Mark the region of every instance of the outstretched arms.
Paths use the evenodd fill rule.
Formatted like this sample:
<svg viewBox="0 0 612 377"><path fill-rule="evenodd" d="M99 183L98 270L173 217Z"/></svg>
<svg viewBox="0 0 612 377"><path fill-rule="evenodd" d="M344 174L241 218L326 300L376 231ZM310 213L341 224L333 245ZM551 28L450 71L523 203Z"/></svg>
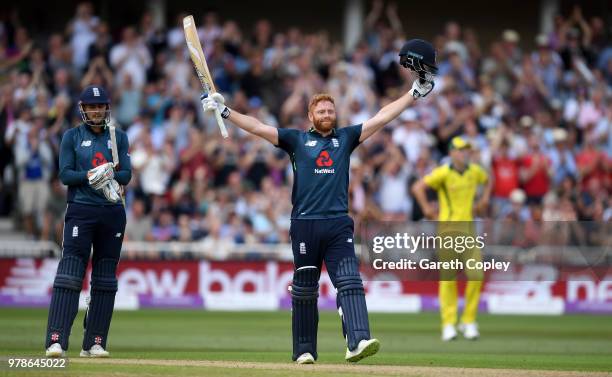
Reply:
<svg viewBox="0 0 612 377"><path fill-rule="evenodd" d="M242 114L226 107L224 97L219 93L214 93L209 97L202 99L202 103L206 111L213 111L218 108L224 118L228 119L238 127L250 133L260 137L268 141L274 145L278 145L279 141L277 128L265 124L253 117Z"/></svg>
<svg viewBox="0 0 612 377"><path fill-rule="evenodd" d="M427 95L433 87L432 83L427 82L421 83L417 78L413 84L412 89L394 101L385 106L372 118L363 123L362 130L359 142L362 142L379 130L398 116L409 106L413 104L416 99Z"/></svg>

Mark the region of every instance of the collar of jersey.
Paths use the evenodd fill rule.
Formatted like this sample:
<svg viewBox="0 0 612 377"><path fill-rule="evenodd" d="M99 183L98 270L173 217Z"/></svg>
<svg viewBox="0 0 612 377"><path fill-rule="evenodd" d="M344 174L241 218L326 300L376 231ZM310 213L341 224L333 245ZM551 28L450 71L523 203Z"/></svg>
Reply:
<svg viewBox="0 0 612 377"><path fill-rule="evenodd" d="M456 172L460 175L462 175L470 168L470 164L469 163L464 167L463 171L460 170L454 167L454 166L451 162L449 165L450 169Z"/></svg>
<svg viewBox="0 0 612 377"><path fill-rule="evenodd" d="M82 123L85 127L86 130L95 136L103 135L105 134L107 129L105 128L102 133L98 133L94 132L91 126L85 123Z"/></svg>
<svg viewBox="0 0 612 377"><path fill-rule="evenodd" d="M308 132L316 136L321 137L323 138L336 136L336 128L333 128L331 133L329 135L325 136L324 136L320 133L313 127L311 127Z"/></svg>

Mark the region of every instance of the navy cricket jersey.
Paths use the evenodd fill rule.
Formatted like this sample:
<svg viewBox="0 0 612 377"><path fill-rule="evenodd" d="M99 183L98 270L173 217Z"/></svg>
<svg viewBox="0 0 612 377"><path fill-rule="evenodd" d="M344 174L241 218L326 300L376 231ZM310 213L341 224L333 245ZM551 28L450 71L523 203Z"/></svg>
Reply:
<svg viewBox="0 0 612 377"><path fill-rule="evenodd" d="M59 177L62 183L68 186L68 194L67 199L68 203L76 203L94 205L122 205L122 202L114 203L108 201L102 192L94 189L88 184L87 171L112 160L111 140L108 127L101 133L94 133L89 125L82 124L79 126L68 130L64 133L61 143L59 158ZM115 170L114 178L120 185L127 185L131 178L131 164L128 152L129 146L127 135L124 131L116 128L117 149L119 161L118 170Z"/></svg>
<svg viewBox="0 0 612 377"><path fill-rule="evenodd" d="M358 146L362 128L362 124L335 129L329 135L324 137L313 128L306 132L293 129L278 129L278 147L283 149L289 154L292 164L294 175L292 194L292 219L326 219L348 215L348 193L350 154Z"/></svg>

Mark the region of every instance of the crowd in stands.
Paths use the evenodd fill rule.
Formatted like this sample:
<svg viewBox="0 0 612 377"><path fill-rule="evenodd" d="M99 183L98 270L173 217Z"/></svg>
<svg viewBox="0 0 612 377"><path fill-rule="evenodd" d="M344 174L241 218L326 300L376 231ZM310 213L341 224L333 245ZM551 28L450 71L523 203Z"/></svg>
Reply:
<svg viewBox="0 0 612 377"><path fill-rule="evenodd" d="M17 212L20 226L34 238L61 241L66 188L57 179L58 152L63 132L81 123L76 107L79 92L89 84L103 85L112 95L112 116L129 137L134 176L127 189L127 241L187 241L245 243L287 243L290 221L292 172L288 156L281 150L228 124L231 137L222 140L213 116L203 114L199 101L201 89L185 48L181 13L166 31L155 28L151 13L144 13L139 23L114 33L90 3L81 3L65 29L35 36L14 17L0 21L0 212L5 216ZM607 25L599 15L584 15L577 6L568 15L556 15L553 31L528 42L516 30L505 30L489 45L481 44L478 31L450 20L432 41L438 52L439 71L433 92L354 151L351 164L350 210L357 223L370 220L412 221L423 218L409 188L412 183L448 159L448 141L455 136L462 136L473 145L472 162L483 165L494 180L492 203L483 217L520 222L587 220L609 222L612 217L610 194L612 187L612 50ZM398 52L407 36L394 4L376 0L368 11L363 39L348 53L338 39L324 31L306 34L298 26L279 31L268 19L257 20L252 28L210 12L195 18L215 84L233 110L251 115L272 126L304 129L311 127L306 114L309 97L323 91L335 96L339 126L358 124L373 116L383 106L409 90L413 76L398 64Z"/></svg>

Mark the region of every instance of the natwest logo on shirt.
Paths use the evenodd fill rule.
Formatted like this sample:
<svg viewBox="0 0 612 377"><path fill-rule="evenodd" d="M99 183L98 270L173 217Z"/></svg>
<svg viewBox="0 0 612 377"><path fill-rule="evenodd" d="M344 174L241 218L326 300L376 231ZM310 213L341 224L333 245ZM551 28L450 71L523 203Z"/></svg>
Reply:
<svg viewBox="0 0 612 377"><path fill-rule="evenodd" d="M317 174L334 174L336 169L330 168L333 164L333 161L330 156L328 151L324 150L319 154L319 155L316 160L316 166L320 167L319 169L315 168L314 171Z"/></svg>
<svg viewBox="0 0 612 377"><path fill-rule="evenodd" d="M104 156L101 152L96 152L92 160L92 165L94 168L104 164L108 162Z"/></svg>
<svg viewBox="0 0 612 377"><path fill-rule="evenodd" d="M333 161L330 156L328 152L324 149L319 155L316 161L316 165L319 167L329 167L333 165Z"/></svg>

